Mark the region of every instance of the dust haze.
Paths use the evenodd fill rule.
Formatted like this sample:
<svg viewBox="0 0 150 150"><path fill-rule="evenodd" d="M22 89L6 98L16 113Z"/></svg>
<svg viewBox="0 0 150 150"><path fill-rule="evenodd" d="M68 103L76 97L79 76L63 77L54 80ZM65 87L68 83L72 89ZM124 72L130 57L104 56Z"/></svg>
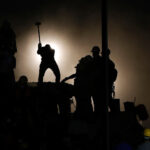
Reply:
<svg viewBox="0 0 150 150"><path fill-rule="evenodd" d="M11 22L17 36L17 43L18 51L16 55L17 65L15 70L16 80L18 80L21 75L26 75L30 82L37 82L40 62L41 57L37 54L38 38L37 29L34 23L41 20L42 24L40 27L42 44L44 45L48 43L53 46L54 45L56 55L55 57L61 72L61 79L75 72L75 67L81 57L87 55L91 55L90 51L93 46L98 45L101 49L101 17L100 4L97 0L96 3L87 1L87 6L84 0L82 2L77 1L72 3L67 1L67 3L62 3L58 6L56 5L48 5L45 0L42 5L38 4L34 6L34 10L31 11L32 7L24 10L18 9L18 12L7 13L7 17ZM115 83L116 97L121 99L121 109L123 109L123 101L134 101L136 96L136 104L142 103L146 105L149 112L150 112L150 103L149 101L150 97L149 92L150 78L150 72L149 59L150 53L149 49L150 29L149 30L150 22L150 13L147 8L146 3L134 2L130 3L129 1L108 1L108 44L111 51L111 58L115 63L118 73L118 77ZM45 73L44 81L54 81L54 74L49 70ZM145 122L145 126L149 126L149 120ZM71 79L68 83L74 83ZM4 20L4 17L0 18Z"/></svg>

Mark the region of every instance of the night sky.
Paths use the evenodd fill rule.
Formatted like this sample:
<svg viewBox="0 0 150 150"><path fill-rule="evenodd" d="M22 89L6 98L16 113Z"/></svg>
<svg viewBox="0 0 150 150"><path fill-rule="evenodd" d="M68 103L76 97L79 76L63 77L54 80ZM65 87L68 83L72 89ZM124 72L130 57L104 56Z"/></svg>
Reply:
<svg viewBox="0 0 150 150"><path fill-rule="evenodd" d="M61 73L61 79L75 72L75 67L81 57L87 55L91 55L90 51L93 46L97 45L101 48L102 45L101 40L101 4L100 0L90 1L92 0L34 0L30 1L20 0L22 1L16 0L11 1L5 0L0 6L0 23L5 19L10 21L17 37L17 45L18 51L16 54L17 65L15 70L16 80L18 80L21 75L26 75L30 82L37 82L39 66L41 57L37 53L38 38L37 29L34 23L41 20L42 24L40 27L41 33L41 41L44 46L47 42L56 50L56 60L59 66ZM136 104L144 104L150 113L150 67L149 63L150 57L150 11L149 7L150 5L148 0L144 0L140 1L136 0L108 0L108 45L111 51L111 58L114 62L118 71L118 77L115 83L116 89L116 98L121 98L121 107L123 110L123 102L128 101L134 101L134 97L136 97ZM54 76L50 69L45 73L44 81L54 81ZM144 126L150 127L150 119L144 122ZM73 81L69 82L73 84Z"/></svg>

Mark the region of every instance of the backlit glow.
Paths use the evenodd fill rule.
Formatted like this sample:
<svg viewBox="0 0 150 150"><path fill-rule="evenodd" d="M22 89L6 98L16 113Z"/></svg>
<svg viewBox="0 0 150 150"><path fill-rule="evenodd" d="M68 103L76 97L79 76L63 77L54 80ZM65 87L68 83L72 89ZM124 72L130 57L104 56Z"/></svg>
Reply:
<svg viewBox="0 0 150 150"><path fill-rule="evenodd" d="M39 72L39 68L41 61L41 56L37 54L38 46L38 39L37 37L36 39L34 34L31 36L30 36L26 42L26 47L24 47L25 51L24 55L23 55L26 62L25 66L21 66L21 68L29 67L28 68L28 72L26 72L24 73L22 70L21 74L25 74L28 76L29 80L34 81L34 82L37 81ZM60 69L60 72L64 67L64 63L63 63L66 52L65 53L66 48L64 48L65 43L64 38L60 38L53 36L51 37L47 35L43 35L41 39L41 42L43 47L47 44L48 44L52 47L51 48L55 50L55 55L54 55L56 62L58 65ZM49 68L47 73L47 70L44 77L44 81L54 81L55 77L53 73L52 73L50 69ZM20 56L22 52L20 50ZM22 60L19 61L23 61L23 58ZM30 71L30 75L29 73Z"/></svg>
<svg viewBox="0 0 150 150"><path fill-rule="evenodd" d="M52 41L45 40L43 41L43 45L44 47L47 43L48 44L52 47L51 48L55 50L55 56L54 56L57 62L60 62L62 55L62 48L60 44L58 43L60 42Z"/></svg>

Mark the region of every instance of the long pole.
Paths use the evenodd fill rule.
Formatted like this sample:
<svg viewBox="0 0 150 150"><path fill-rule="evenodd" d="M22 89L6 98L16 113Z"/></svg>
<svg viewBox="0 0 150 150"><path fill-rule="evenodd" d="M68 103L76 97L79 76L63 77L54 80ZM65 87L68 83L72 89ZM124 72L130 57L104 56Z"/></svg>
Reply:
<svg viewBox="0 0 150 150"><path fill-rule="evenodd" d="M102 54L103 56L108 48L108 41L107 26L107 0L102 0Z"/></svg>
<svg viewBox="0 0 150 150"><path fill-rule="evenodd" d="M105 99L106 113L105 120L106 118L105 122L106 124L104 140L106 142L104 142L106 150L109 150L110 149L109 136L109 117L108 106L109 102L108 83L108 74L109 74L108 70L109 72L108 67L108 60L106 55L108 47L108 39L107 24L107 0L102 0L102 9L101 7L102 13L101 11L102 15L102 57L104 57L105 63L105 88L104 86L105 90Z"/></svg>
<svg viewBox="0 0 150 150"><path fill-rule="evenodd" d="M39 26L41 25L41 22L36 22L35 25L37 26L38 30L39 43L41 43L40 32Z"/></svg>

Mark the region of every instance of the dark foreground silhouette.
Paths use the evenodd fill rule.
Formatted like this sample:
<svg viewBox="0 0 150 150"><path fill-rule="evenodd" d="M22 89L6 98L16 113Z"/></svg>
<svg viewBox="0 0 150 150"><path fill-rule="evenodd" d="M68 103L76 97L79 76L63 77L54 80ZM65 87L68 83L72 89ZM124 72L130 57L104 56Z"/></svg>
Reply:
<svg viewBox="0 0 150 150"><path fill-rule="evenodd" d="M35 86L27 84L27 81L25 77L22 77L15 85L13 95L7 95L7 91L0 100L6 100L1 102L1 122L0 135L2 138L0 146L4 148L1 149L7 149L14 148L19 150L22 149L51 149L53 145L53 149L62 149L62 148L71 150L92 148L93 149L99 149L103 148L104 137L103 136L103 122L102 118L97 116L93 111L88 117L83 115L82 116L75 113L71 113L71 108L72 98L75 94L74 92L74 88L71 84L63 83L58 84L49 82L50 83L44 83L39 86L35 82ZM134 149L142 142L144 137L143 134L144 128L138 123L137 117L140 113L139 108L144 105L138 106L132 105L134 103L126 102L126 110L122 112L118 110L109 112L109 142L111 149L123 142L127 143ZM146 116L141 119L144 120L148 118L144 113L140 116ZM130 107L131 105L134 107Z"/></svg>
<svg viewBox="0 0 150 150"><path fill-rule="evenodd" d="M16 44L16 38L15 34L11 28L10 23L5 21L0 29L0 81L1 85L0 104L0 139L1 137L0 148L3 150L13 149L20 150L28 150L37 149L41 150L58 149L76 150L99 149L105 150L109 145L109 149L114 150L123 145L130 149L134 150L143 142L144 138L143 133L144 129L140 124L137 118L143 121L147 119L148 115L145 106L141 104L136 107L134 103L128 102L124 103L125 111L121 112L120 109L120 101L114 97L114 83L117 77L117 71L114 62L109 58L110 52L109 48L106 52L105 55L101 56L99 46L94 46L91 51L93 56L88 55L80 59L76 67L76 72L70 76L65 78L60 83L60 74L59 69L54 59L54 52L48 44L44 47L39 44L38 52L42 57L42 61L40 67L39 78L38 83L28 83L28 79L25 75L21 76L17 82L15 81L14 70L16 64L14 55L17 51ZM43 77L45 72L48 68L52 69L56 77L56 83L48 82L43 82ZM65 81L74 77L74 85L65 83ZM75 112L70 112L75 100L76 102Z"/></svg>

